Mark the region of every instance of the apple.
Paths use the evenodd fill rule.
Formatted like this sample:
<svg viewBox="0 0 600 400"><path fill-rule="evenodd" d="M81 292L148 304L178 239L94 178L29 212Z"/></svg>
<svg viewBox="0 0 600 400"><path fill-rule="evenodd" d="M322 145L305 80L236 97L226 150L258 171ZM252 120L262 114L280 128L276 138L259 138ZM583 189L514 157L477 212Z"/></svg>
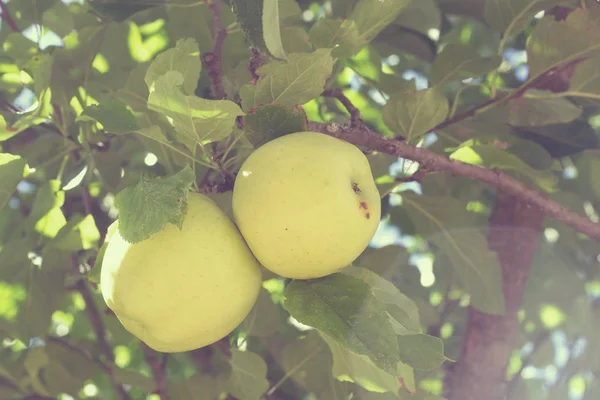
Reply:
<svg viewBox="0 0 600 400"><path fill-rule="evenodd" d="M298 132L279 137L257 148L243 163L234 183L232 206L234 219L252 252L265 268L283 277L299 279L319 278L335 272L351 264L369 244L379 224L381 213L380 198L367 157L355 145L318 132Z"/></svg>
<svg viewBox="0 0 600 400"><path fill-rule="evenodd" d="M214 343L229 334L246 318L256 301L262 282L260 265L249 249L233 221L210 198L192 191L188 197L188 210L181 230L173 224L167 224L164 229L143 241L131 244L121 236L119 230L113 227L103 259L100 281L101 293L106 303L126 329L156 351L172 353L188 351Z"/></svg>

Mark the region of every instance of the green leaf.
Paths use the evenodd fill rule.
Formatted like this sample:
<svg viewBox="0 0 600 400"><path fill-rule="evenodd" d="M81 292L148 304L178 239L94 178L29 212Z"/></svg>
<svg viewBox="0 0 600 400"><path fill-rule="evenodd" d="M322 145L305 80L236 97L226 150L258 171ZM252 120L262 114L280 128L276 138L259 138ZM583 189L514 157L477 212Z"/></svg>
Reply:
<svg viewBox="0 0 600 400"><path fill-rule="evenodd" d="M430 79L431 84L436 85L462 79L479 77L497 68L502 61L502 56L494 55L488 57L484 57L479 54L476 48L468 45L464 45L448 44L436 58L431 68Z"/></svg>
<svg viewBox="0 0 600 400"><path fill-rule="evenodd" d="M22 341L27 342L31 338L45 336L50 326L52 314L60 305L64 291L64 271L55 269L51 270L41 270L32 266L28 273L26 285L27 298L20 305L16 323L17 322L18 336Z"/></svg>
<svg viewBox="0 0 600 400"><path fill-rule="evenodd" d="M534 90L530 90L522 97L513 99L489 110L482 115L489 115L493 118L499 118L505 121L510 125L515 126L539 126L555 124L567 123L579 117L582 112L582 107L576 105L565 98L559 97L543 97L546 92Z"/></svg>
<svg viewBox="0 0 600 400"><path fill-rule="evenodd" d="M286 27L282 29L281 34L281 38L285 51L289 53L309 53L314 50L307 32L303 27L298 27L295 26L291 27Z"/></svg>
<svg viewBox="0 0 600 400"><path fill-rule="evenodd" d="M264 360L258 354L246 351L241 351L236 349L232 349L230 363L232 369L228 384L229 389L232 395L240 399L247 400L259 400L269 387L269 383L266 378L267 374L267 366Z"/></svg>
<svg viewBox="0 0 600 400"><path fill-rule="evenodd" d="M244 34L250 45L258 49L259 51L268 53L269 51L265 42L263 31L263 10L264 0L230 0L230 6L237 19Z"/></svg>
<svg viewBox="0 0 600 400"><path fill-rule="evenodd" d="M415 1L413 0L409 5L402 10L393 23L397 25L428 36L430 29L439 29L441 24L441 12L437 4L436 0L423 0Z"/></svg>
<svg viewBox="0 0 600 400"><path fill-rule="evenodd" d="M600 7L591 7L586 9L577 8L569 15L565 21L556 21L552 15L543 17L536 25L527 43L528 64L530 69L528 81L532 80L551 69L565 63L596 55L600 52L600 25L597 21L600 17Z"/></svg>
<svg viewBox="0 0 600 400"><path fill-rule="evenodd" d="M372 40L382 30L388 25L395 20L400 12L411 4L412 0L360 0L354 8L349 18L355 21L360 34L360 39L367 42Z"/></svg>
<svg viewBox="0 0 600 400"><path fill-rule="evenodd" d="M286 54L282 43L280 31L279 0L263 0L262 20L263 34L264 41L267 48L272 55L277 58L282 59L286 59Z"/></svg>
<svg viewBox="0 0 600 400"><path fill-rule="evenodd" d="M483 312L491 314L502 315L505 309L502 287L501 267L496 253L489 250L486 238L481 230L477 228L477 223L462 203L450 197L419 196L407 193L402 194L403 204L411 219L424 239L433 242L449 259L455 271L463 286L471 296L471 305Z"/></svg>
<svg viewBox="0 0 600 400"><path fill-rule="evenodd" d="M195 178L192 168L188 166L175 174L161 179L153 179L143 175L135 186L123 189L115 196L115 207L119 210L118 225L119 232L126 241L134 243L147 239L153 234L162 230L167 223L173 223L181 229L187 212L187 197L191 186Z"/></svg>
<svg viewBox="0 0 600 400"><path fill-rule="evenodd" d="M118 368L114 368L112 371L113 378L120 384L130 385L134 387L140 388L149 393L153 392L155 388L155 383L153 379L146 376L134 370ZM169 383L169 388L171 386Z"/></svg>
<svg viewBox="0 0 600 400"><path fill-rule="evenodd" d="M333 363L332 354L327 350L327 345L316 330L306 332L306 337L286 342L285 346L282 351L282 364L283 368L298 385L311 392L318 392L331 383L332 378L331 375Z"/></svg>
<svg viewBox="0 0 600 400"><path fill-rule="evenodd" d="M34 92L39 96L43 96L43 91L50 87L52 79L54 62L54 57L49 54L36 54L26 63L25 67L30 69L32 72L34 80Z"/></svg>
<svg viewBox="0 0 600 400"><path fill-rule="evenodd" d="M62 250L74 252L81 250L86 250L94 248L100 239L101 235L96 226L94 218L91 214L87 215L76 214L71 217L67 223L58 233L54 239L50 242L52 246Z"/></svg>
<svg viewBox="0 0 600 400"><path fill-rule="evenodd" d="M537 13L543 10L550 8L560 2L560 0L484 0L484 17L488 26L497 31L502 33L504 37L511 37L516 35L523 31Z"/></svg>
<svg viewBox="0 0 600 400"><path fill-rule="evenodd" d="M508 152L493 145L483 145L478 145L461 147L450 155L450 158L463 162L471 164L484 166L488 168L495 168L513 171L518 175L529 179L544 189L549 190L554 189L558 182L558 180L554 173L550 171L540 171L531 167L515 155Z"/></svg>
<svg viewBox="0 0 600 400"><path fill-rule="evenodd" d="M449 104L440 87L435 86L427 89L417 91L397 92L393 94L383 108L382 113L383 119L387 127L394 131L395 133L403 136L410 141L414 140L424 135L436 126L445 120L449 112Z"/></svg>
<svg viewBox="0 0 600 400"><path fill-rule="evenodd" d="M539 144L545 148L553 158L559 158L588 149L598 148L599 142L595 131L586 120L578 119L566 124L556 124L533 127L526 127L516 128L516 132L522 137Z"/></svg>
<svg viewBox="0 0 600 400"><path fill-rule="evenodd" d="M155 80L155 91L150 93L148 100L148 108L171 118L175 130L180 134L202 145L221 140L230 135L235 124L237 117L244 114L237 104L228 100L210 100L201 98L194 95L187 96L183 94L180 88L184 82L184 77L179 71L168 71L166 74Z"/></svg>
<svg viewBox="0 0 600 400"><path fill-rule="evenodd" d="M194 38L178 39L175 47L167 50L157 55L147 69L144 80L151 93L157 79L171 71L175 71L180 72L183 77L183 92L188 95L193 95L197 87L202 65L201 66L200 55L198 44Z"/></svg>
<svg viewBox="0 0 600 400"><path fill-rule="evenodd" d="M593 98L600 98L600 71L597 67L600 62L600 56L596 56L578 64L575 68L575 70L570 80L569 90L565 94L576 96L586 96L586 94L594 95Z"/></svg>
<svg viewBox="0 0 600 400"><path fill-rule="evenodd" d="M367 356L380 368L390 373L394 373L399 360L395 335L384 304L373 295L369 287L364 281L346 274L336 273L324 278L304 281L294 280L286 286L284 293L285 299L284 306L296 320L302 323L313 327L325 333L353 352Z"/></svg>
<svg viewBox="0 0 600 400"><path fill-rule="evenodd" d="M61 37L63 37L71 33L74 28L74 23L73 14L69 10L68 6L62 2L57 2L49 9L44 12L42 16L42 24L50 29Z"/></svg>
<svg viewBox="0 0 600 400"><path fill-rule="evenodd" d="M26 161L19 156L7 153L0 153L0 209L1 211L8 202L15 190L17 185L21 181L24 171Z"/></svg>
<svg viewBox="0 0 600 400"><path fill-rule="evenodd" d="M333 355L333 366L332 373L334 377L347 379L349 378L354 382L368 390L378 392L390 392L395 394L399 393L401 386L398 378L402 377L410 388L415 389L414 374L411 367L404 369L400 361L397 365L397 369L391 373L386 372L378 367L366 356L357 354L351 351L332 338L325 334L321 333L323 339L329 347Z"/></svg>
<svg viewBox="0 0 600 400"><path fill-rule="evenodd" d="M38 190L30 212L27 219L29 225L34 226L38 221L49 213L53 209L63 207L65 195L64 191L60 190L61 186L61 181L57 180L49 180L42 185Z"/></svg>
<svg viewBox="0 0 600 400"><path fill-rule="evenodd" d="M272 103L277 103L291 108L298 104L303 104L317 97L323 90L326 80L330 77L333 67L333 60L330 54L332 50L326 49L318 49L311 53L295 53L289 54L286 62L271 62L258 69L259 78L256 85L247 84L241 87L240 92L243 109L247 111L255 106Z"/></svg>
<svg viewBox="0 0 600 400"><path fill-rule="evenodd" d="M320 19L312 26L309 32L311 43L317 48L329 48L333 49L331 55L335 58L344 58L354 55L366 42L361 40L356 23L352 20L344 20Z"/></svg>
<svg viewBox="0 0 600 400"><path fill-rule="evenodd" d="M263 288L260 288L259 295L252 309L240 326L246 328L248 336L268 337L276 332L283 322L282 314L279 307L275 305L268 291Z"/></svg>
<svg viewBox="0 0 600 400"><path fill-rule="evenodd" d="M103 151L94 151L92 154L95 166L104 184L108 190L113 192L117 190L121 181L121 162L116 152L111 149Z"/></svg>
<svg viewBox="0 0 600 400"><path fill-rule="evenodd" d="M423 370L431 370L439 368L448 358L444 356L444 348L443 341L439 338L425 334L417 334L415 335L399 335L398 338L399 347L402 361L416 369Z"/></svg>
<svg viewBox="0 0 600 400"><path fill-rule="evenodd" d="M388 313L391 305L394 311L392 315L405 331L420 332L421 328L419 312L416 303L401 292L394 284L373 272L365 268L352 266L344 269L343 273L353 276L362 280L370 286L372 292L377 299L388 305Z"/></svg>
<svg viewBox="0 0 600 400"><path fill-rule="evenodd" d="M139 129L139 125L135 116L131 110L126 104L118 100L109 99L99 104L86 107L83 111L81 115L77 120L84 120L88 117L102 124L105 130L110 133L117 134L125 134Z"/></svg>
<svg viewBox="0 0 600 400"><path fill-rule="evenodd" d="M253 110L248 112L244 119L244 127L246 136L254 147L258 147L267 142L290 133L300 132L308 130L308 126L305 114L303 110L298 108L290 109L284 106L277 104L267 104L269 105L260 106Z"/></svg>

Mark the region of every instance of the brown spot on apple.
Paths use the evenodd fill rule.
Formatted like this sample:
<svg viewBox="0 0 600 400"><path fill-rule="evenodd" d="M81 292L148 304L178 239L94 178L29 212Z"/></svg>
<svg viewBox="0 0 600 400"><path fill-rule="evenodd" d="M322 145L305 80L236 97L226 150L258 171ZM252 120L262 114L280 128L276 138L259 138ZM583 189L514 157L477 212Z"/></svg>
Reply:
<svg viewBox="0 0 600 400"><path fill-rule="evenodd" d="M352 182L352 188L355 193L357 193L361 192L360 187L359 189L358 183L354 182Z"/></svg>
<svg viewBox="0 0 600 400"><path fill-rule="evenodd" d="M366 202L362 201L360 203L359 201L360 208L363 209L367 210L368 208L368 206Z"/></svg>

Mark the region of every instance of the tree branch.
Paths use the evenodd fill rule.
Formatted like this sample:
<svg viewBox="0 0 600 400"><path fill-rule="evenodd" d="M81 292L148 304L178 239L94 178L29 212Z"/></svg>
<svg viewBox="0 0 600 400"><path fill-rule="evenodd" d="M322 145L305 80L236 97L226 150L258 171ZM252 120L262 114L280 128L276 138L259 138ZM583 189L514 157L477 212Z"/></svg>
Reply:
<svg viewBox="0 0 600 400"><path fill-rule="evenodd" d="M158 395L161 400L169 400L167 388L167 367L168 355L165 353L159 358L154 350L141 341L141 346L146 362L152 370L153 376L156 386L154 393Z"/></svg>
<svg viewBox="0 0 600 400"><path fill-rule="evenodd" d="M331 97L335 98L340 101L349 113L350 115L350 127L353 128L360 126L362 123L360 110L355 106L352 103L344 94L342 89L337 88L335 89L328 89L323 91L322 95L327 97Z"/></svg>
<svg viewBox="0 0 600 400"><path fill-rule="evenodd" d="M91 325L95 333L97 342L101 352L109 363L113 365L115 360L113 351L106 337L106 331L103 324L101 315L94 301L92 293L87 285L86 281L82 279L77 284L77 288L81 294L86 305L87 314ZM115 379L111 368L105 367L105 370L117 395L117 399L122 400L129 400L130 396L121 384L118 383Z"/></svg>
<svg viewBox="0 0 600 400"><path fill-rule="evenodd" d="M2 0L0 0L0 17L3 22L7 24L12 31L16 32L20 32L20 30L17 25L15 21L10 14L6 5Z"/></svg>
<svg viewBox="0 0 600 400"><path fill-rule="evenodd" d="M527 283L532 262L537 246L543 224L544 210L532 208L528 202L513 194L498 193L490 221L491 227L488 239L489 248L497 252L502 271L502 283L505 306L505 315L492 315L481 312L471 306L468 310L467 329L460 358L449 376L447 391L449 400L478 400L483 399L496 400L505 399L507 390L506 371L519 327L518 315Z"/></svg>
<svg viewBox="0 0 600 400"><path fill-rule="evenodd" d="M207 68L209 76L211 80L211 89L215 99L226 99L226 94L222 82L222 51L225 39L227 35L227 29L222 26L221 14L222 4L222 0L207 0L208 6L212 12L214 28L214 47L212 52L205 53L202 57L203 62Z"/></svg>
<svg viewBox="0 0 600 400"><path fill-rule="evenodd" d="M496 169L490 169L449 159L445 156L434 153L426 149L413 146L403 141L382 137L363 125L356 128L345 127L337 124L326 124L314 122L309 122L311 131L318 131L368 149L416 161L430 172L449 172L456 175L468 177L492 185L502 192L513 195L528 203L532 207L540 209L553 218L566 224L600 242L600 224L593 222L587 218L550 199L546 195L535 190L518 180Z"/></svg>

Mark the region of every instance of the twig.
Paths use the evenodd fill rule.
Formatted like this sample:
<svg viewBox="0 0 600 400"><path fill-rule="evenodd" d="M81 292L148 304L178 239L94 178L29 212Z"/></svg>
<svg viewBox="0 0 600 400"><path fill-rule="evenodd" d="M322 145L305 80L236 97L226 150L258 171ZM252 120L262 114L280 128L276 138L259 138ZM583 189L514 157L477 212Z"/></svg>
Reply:
<svg viewBox="0 0 600 400"><path fill-rule="evenodd" d="M154 393L159 396L160 400L169 400L167 388L167 371L166 373L168 357L166 353L159 358L154 350L141 341L141 346L145 360L152 370L153 376L156 386Z"/></svg>
<svg viewBox="0 0 600 400"><path fill-rule="evenodd" d="M101 315L94 301L92 293L84 280L80 280L77 285L77 287L83 298L85 303L88 316L91 325L95 333L97 342L101 353L111 365L115 360L113 351L106 337L106 331L103 324ZM119 400L127 400L131 398L122 385L117 382L114 377L110 368L105 368L105 369Z"/></svg>
<svg viewBox="0 0 600 400"><path fill-rule="evenodd" d="M421 182L430 171L425 167L421 166L417 169L417 171L410 176L404 177L395 178L395 182L401 183L416 182Z"/></svg>
<svg viewBox="0 0 600 400"><path fill-rule="evenodd" d="M432 152L426 149L413 146L403 141L382 137L364 126L353 128L346 127L336 124L328 124L313 122L309 122L310 130L318 131L368 149L412 160L418 162L429 171L449 172L460 176L464 176L490 184L499 190L517 197L540 209L553 218L566 224L600 242L600 225L556 202L518 180L498 170L460 162Z"/></svg>
<svg viewBox="0 0 600 400"><path fill-rule="evenodd" d="M202 60L207 68L209 76L211 80L211 89L215 99L226 99L226 94L222 82L222 51L225 39L227 35L227 29L222 25L221 16L222 3L221 0L209 0L207 2L213 16L214 32L214 39L215 39L213 51L206 53L202 56Z"/></svg>
<svg viewBox="0 0 600 400"><path fill-rule="evenodd" d="M248 69L251 74L253 79L254 84L259 78L257 71L260 67L266 63L266 57L260 53L260 51L255 48L251 49L252 54L249 61Z"/></svg>
<svg viewBox="0 0 600 400"><path fill-rule="evenodd" d="M20 30L17 25L15 21L10 14L6 5L2 0L0 0L0 16L1 20L9 26L11 30L15 32L19 32Z"/></svg>
<svg viewBox="0 0 600 400"><path fill-rule="evenodd" d="M327 97L331 97L335 98L340 101L349 113L350 115L350 128L358 127L362 123L361 118L360 110L355 106L352 103L344 94L342 89L336 88L334 89L327 89L323 91L322 95Z"/></svg>

